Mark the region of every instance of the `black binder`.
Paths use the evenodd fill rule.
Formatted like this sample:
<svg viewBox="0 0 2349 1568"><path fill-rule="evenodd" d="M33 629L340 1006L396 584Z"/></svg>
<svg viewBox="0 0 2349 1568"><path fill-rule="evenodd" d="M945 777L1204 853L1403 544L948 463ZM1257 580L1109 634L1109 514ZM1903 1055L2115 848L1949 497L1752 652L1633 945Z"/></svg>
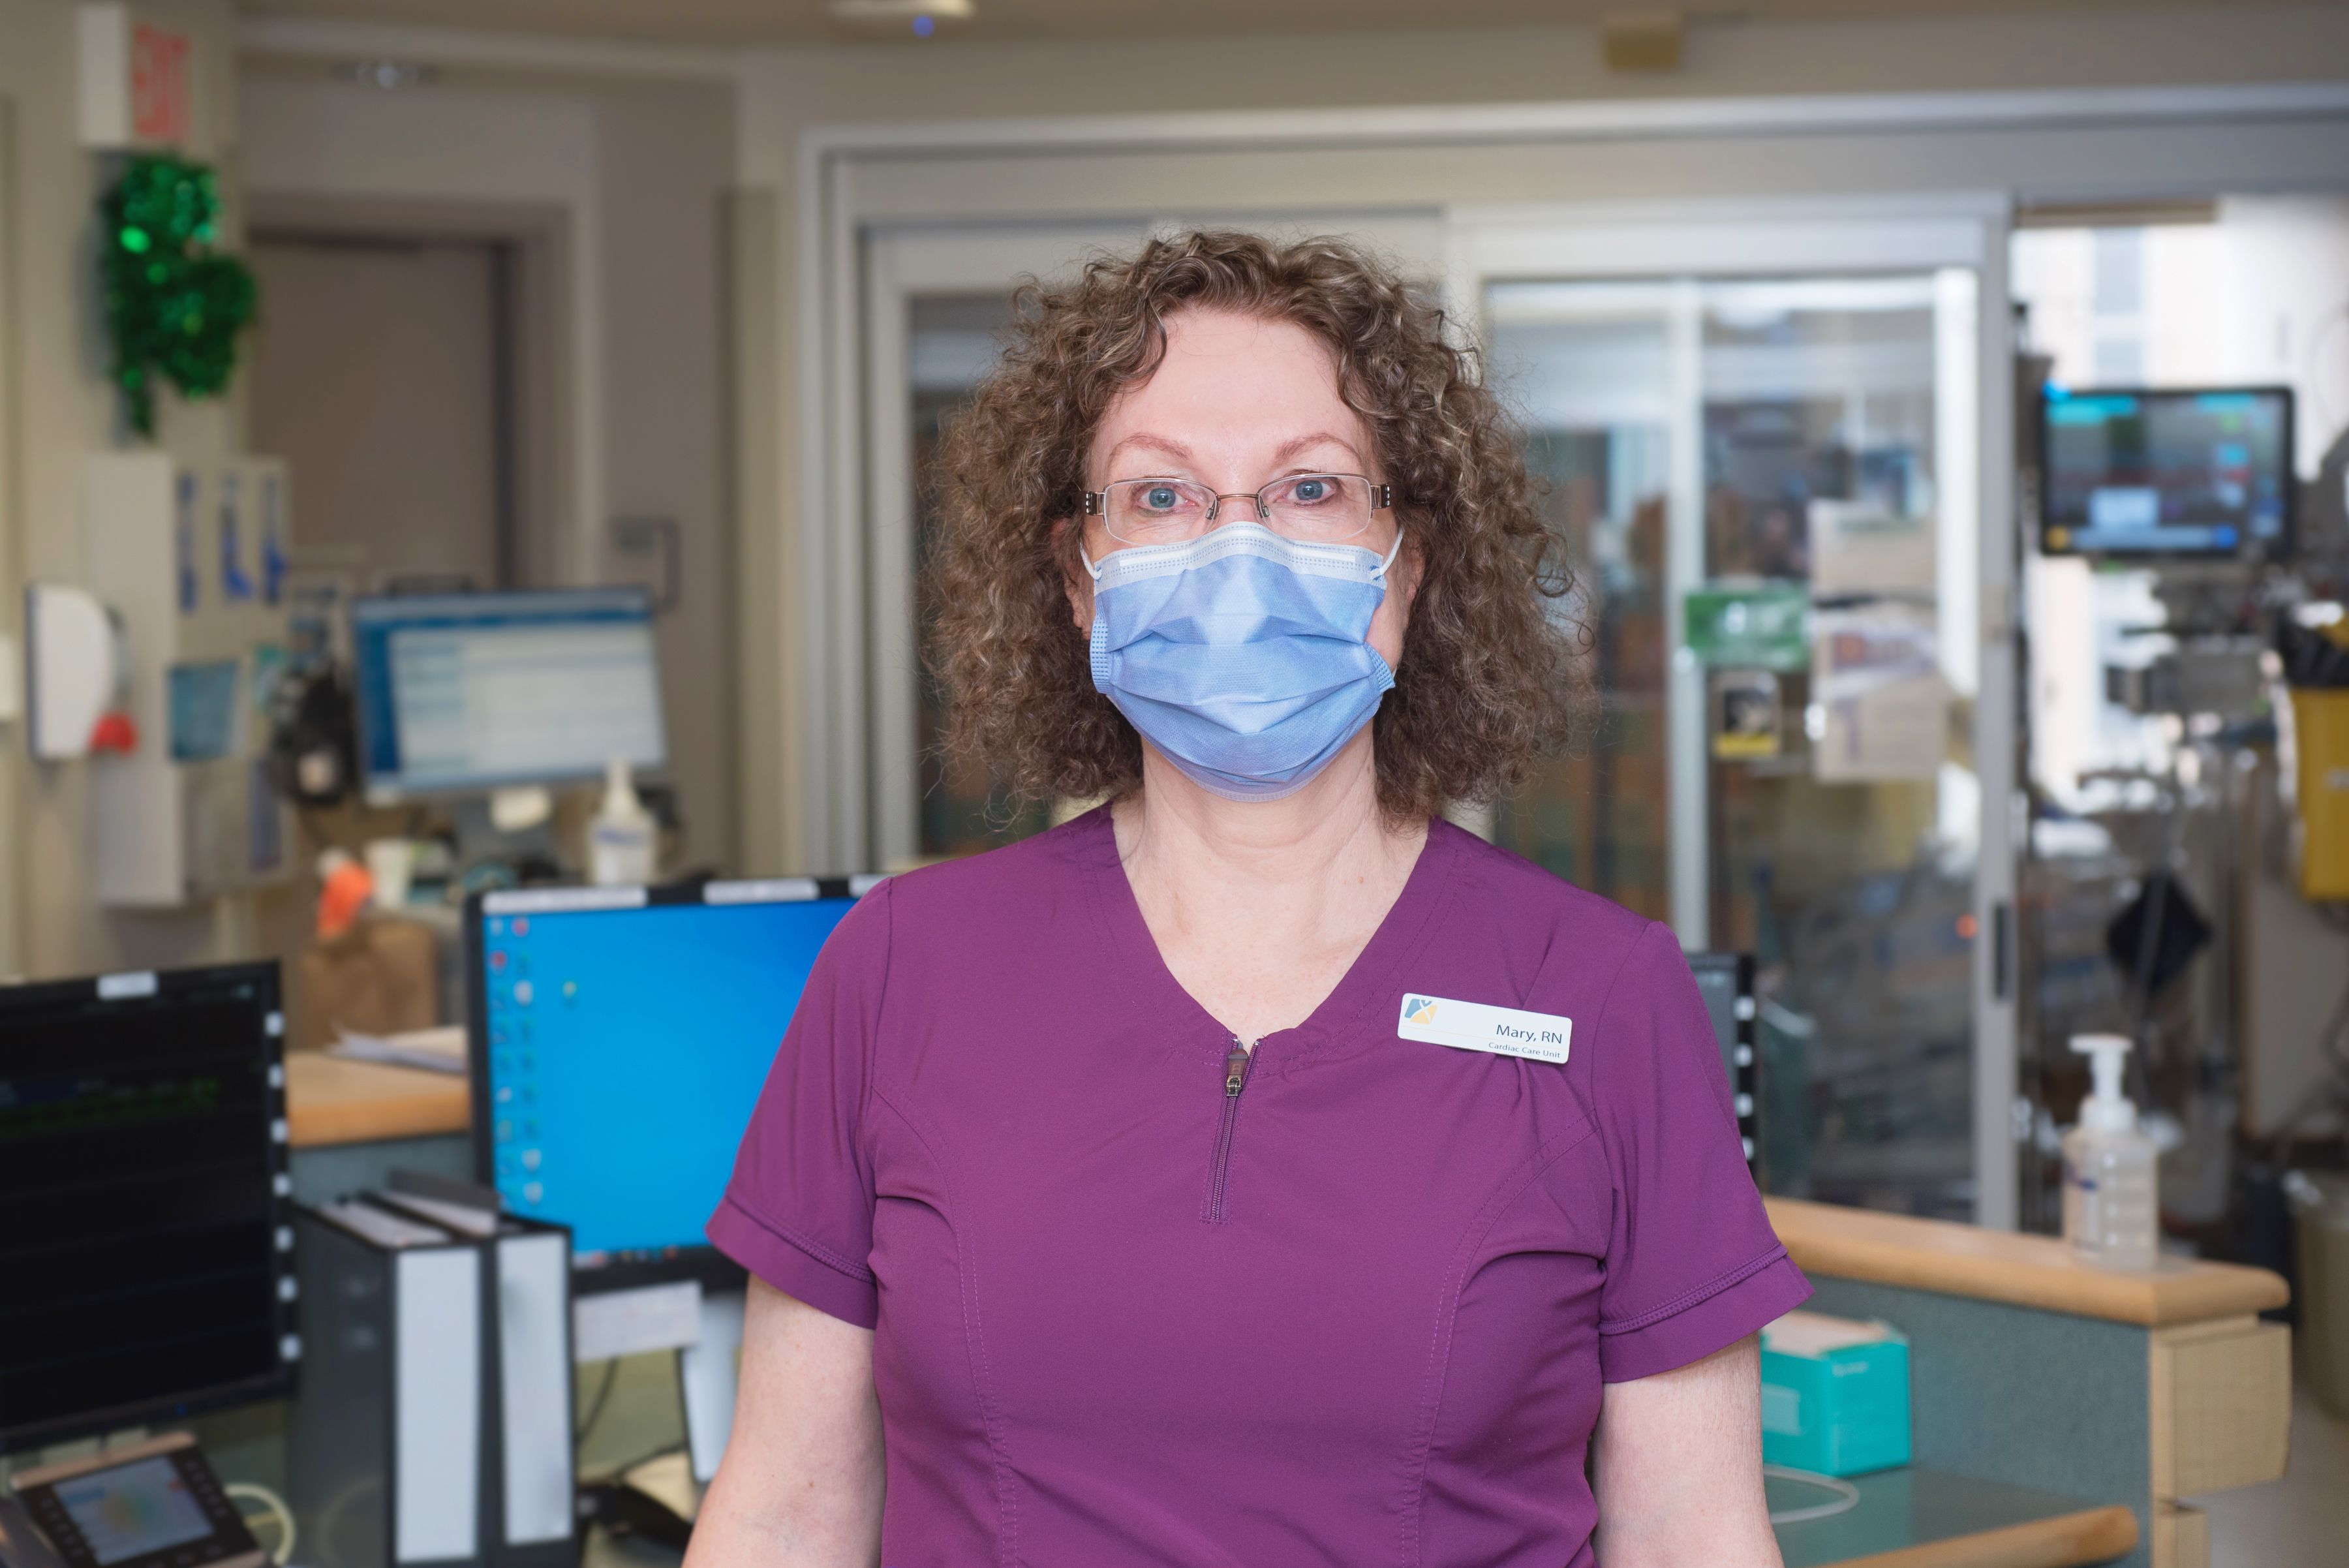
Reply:
<svg viewBox="0 0 2349 1568"><path fill-rule="evenodd" d="M568 1230L479 1207L480 1189L399 1174L396 1191L296 1213L303 1233L303 1292L318 1372L295 1407L288 1472L309 1568L421 1568L427 1564L492 1568L574 1568L577 1559Z"/></svg>
<svg viewBox="0 0 2349 1568"><path fill-rule="evenodd" d="M301 1289L306 1324L305 1380L293 1410L287 1479L308 1568L417 1568L423 1564L476 1564L481 1547L484 1355L481 1312L484 1250L472 1240L357 1201L296 1208Z"/></svg>

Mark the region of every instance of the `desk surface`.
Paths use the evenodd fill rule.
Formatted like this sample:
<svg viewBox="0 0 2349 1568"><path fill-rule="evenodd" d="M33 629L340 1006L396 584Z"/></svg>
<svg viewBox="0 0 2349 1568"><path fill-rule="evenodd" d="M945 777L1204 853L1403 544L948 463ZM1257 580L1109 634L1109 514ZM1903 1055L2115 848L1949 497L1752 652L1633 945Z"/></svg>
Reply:
<svg viewBox="0 0 2349 1568"><path fill-rule="evenodd" d="M2128 1551L2138 1539L2134 1515L2126 1506L2094 1506L2076 1499L1909 1466L1853 1480L1861 1495L1857 1506L1840 1515L1775 1527L1786 1568L2060 1568L2106 1562ZM1766 1482L1771 1508L1780 1511L1834 1500L1816 1485L1771 1479Z"/></svg>
<svg viewBox="0 0 2349 1568"><path fill-rule="evenodd" d="M2281 1277L2266 1270L2191 1260L2165 1259L2152 1270L2106 1271L2081 1262L2058 1239L1984 1230L1974 1226L1773 1197L1765 1200L1772 1221L1794 1262L1806 1272L2150 1326L2252 1314L2287 1303L2290 1289Z"/></svg>
<svg viewBox="0 0 2349 1568"><path fill-rule="evenodd" d="M310 1050L286 1054L286 1097L290 1143L296 1148L464 1131L470 1124L470 1088L462 1076L342 1059Z"/></svg>

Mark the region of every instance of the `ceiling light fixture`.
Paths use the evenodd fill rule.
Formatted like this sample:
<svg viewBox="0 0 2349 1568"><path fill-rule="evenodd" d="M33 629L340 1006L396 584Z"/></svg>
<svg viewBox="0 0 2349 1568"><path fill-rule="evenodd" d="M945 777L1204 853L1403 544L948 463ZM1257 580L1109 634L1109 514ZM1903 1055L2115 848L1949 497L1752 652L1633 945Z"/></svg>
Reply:
<svg viewBox="0 0 2349 1568"><path fill-rule="evenodd" d="M400 90L427 84L437 78L438 71L434 67L416 62L392 59L349 61L335 67L335 75L343 79L384 90Z"/></svg>
<svg viewBox="0 0 2349 1568"><path fill-rule="evenodd" d="M977 14L974 0L827 0L827 12L833 19L845 22L902 25L911 22L917 36L927 36L940 20L960 21L971 19Z"/></svg>

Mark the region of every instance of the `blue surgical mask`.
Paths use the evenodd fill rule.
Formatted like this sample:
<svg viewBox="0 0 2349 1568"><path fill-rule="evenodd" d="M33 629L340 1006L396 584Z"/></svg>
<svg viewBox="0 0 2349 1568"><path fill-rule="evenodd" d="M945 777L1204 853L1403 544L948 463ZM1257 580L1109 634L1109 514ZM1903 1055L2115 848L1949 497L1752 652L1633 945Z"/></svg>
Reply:
<svg viewBox="0 0 2349 1568"><path fill-rule="evenodd" d="M1234 521L1185 543L1120 550L1088 566L1096 583L1090 662L1094 683L1151 743L1194 782L1223 798L1250 802L1280 799L1308 784L1369 721L1395 677L1366 639L1401 539L1385 558L1355 545L1293 542L1252 521Z"/></svg>

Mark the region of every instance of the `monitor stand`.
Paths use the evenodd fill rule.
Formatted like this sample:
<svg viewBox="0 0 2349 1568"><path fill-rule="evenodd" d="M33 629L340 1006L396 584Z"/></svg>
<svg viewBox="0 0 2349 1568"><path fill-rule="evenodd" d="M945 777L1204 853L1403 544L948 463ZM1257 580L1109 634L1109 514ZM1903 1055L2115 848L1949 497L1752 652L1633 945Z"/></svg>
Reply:
<svg viewBox="0 0 2349 1568"><path fill-rule="evenodd" d="M725 1451L734 1416L746 1299L741 1292L717 1293L705 1291L700 1301L698 1343L678 1352L690 1466L695 1480L705 1487L713 1480Z"/></svg>
<svg viewBox="0 0 2349 1568"><path fill-rule="evenodd" d="M726 1449L734 1412L746 1300L743 1293L713 1293L704 1291L699 1299L698 1342L677 1351L689 1468L696 1485L705 1490L714 1478ZM682 1552L689 1544L693 1523L669 1505L621 1477L582 1489L582 1518L620 1539L641 1537Z"/></svg>

